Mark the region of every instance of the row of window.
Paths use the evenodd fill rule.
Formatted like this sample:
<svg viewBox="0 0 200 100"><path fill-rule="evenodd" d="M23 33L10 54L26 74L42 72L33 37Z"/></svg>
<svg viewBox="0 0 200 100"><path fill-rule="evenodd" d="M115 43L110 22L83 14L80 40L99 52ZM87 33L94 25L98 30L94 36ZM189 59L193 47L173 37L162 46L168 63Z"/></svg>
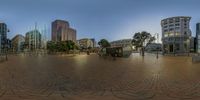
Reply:
<svg viewBox="0 0 200 100"><path fill-rule="evenodd" d="M181 36L181 34L179 33L166 33L165 32L164 37L175 36Z"/></svg>
<svg viewBox="0 0 200 100"><path fill-rule="evenodd" d="M189 18L180 18L182 19L178 18L173 18L175 19L169 19L164 21L164 25L169 24L167 23L172 23L176 22L177 23L181 21L187 23L189 20Z"/></svg>
<svg viewBox="0 0 200 100"><path fill-rule="evenodd" d="M174 27L176 28L165 29L164 32L173 31L179 31L180 29L180 27Z"/></svg>
<svg viewBox="0 0 200 100"><path fill-rule="evenodd" d="M181 50L180 48L180 44L174 44L176 45L172 44L171 43L171 47L172 45L174 49L173 48L173 52ZM187 47L187 44L184 44L184 48L186 51ZM166 50L168 50L166 46L167 46L166 44L165 46ZM168 46L169 46L169 45L168 45Z"/></svg>
<svg viewBox="0 0 200 100"><path fill-rule="evenodd" d="M174 27L176 28L164 29L164 32L178 30L176 31L180 30L180 27ZM189 27L184 27L184 29L187 29Z"/></svg>
<svg viewBox="0 0 200 100"><path fill-rule="evenodd" d="M164 37L173 36L181 36L182 34L178 32L173 33L167 32L165 32L164 35ZM187 35L187 32L184 32L184 35Z"/></svg>
<svg viewBox="0 0 200 100"><path fill-rule="evenodd" d="M187 43L188 39L186 38L165 38L164 41L166 42L170 42L168 41L172 42L172 41L176 42L180 42L181 41Z"/></svg>
<svg viewBox="0 0 200 100"><path fill-rule="evenodd" d="M164 28L177 26L180 26L180 23L174 23L176 24L165 25ZM183 24L185 27L189 25L186 23Z"/></svg>

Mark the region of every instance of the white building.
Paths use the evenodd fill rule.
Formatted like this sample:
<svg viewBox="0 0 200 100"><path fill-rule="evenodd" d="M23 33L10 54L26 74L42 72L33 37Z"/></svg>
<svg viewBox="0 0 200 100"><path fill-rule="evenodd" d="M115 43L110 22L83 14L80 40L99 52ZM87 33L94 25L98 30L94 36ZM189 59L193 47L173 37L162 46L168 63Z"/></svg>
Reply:
<svg viewBox="0 0 200 100"><path fill-rule="evenodd" d="M176 17L172 17L164 19L161 21L162 31L162 35L163 51L165 53L185 53L190 52L190 44L191 36L190 23L191 17L183 16L178 16Z"/></svg>

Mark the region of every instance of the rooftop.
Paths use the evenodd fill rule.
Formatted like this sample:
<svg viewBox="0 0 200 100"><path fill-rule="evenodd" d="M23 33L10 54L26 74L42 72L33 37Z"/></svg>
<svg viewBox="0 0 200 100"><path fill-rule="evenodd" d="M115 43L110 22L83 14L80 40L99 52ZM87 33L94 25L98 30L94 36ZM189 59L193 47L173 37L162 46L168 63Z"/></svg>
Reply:
<svg viewBox="0 0 200 100"><path fill-rule="evenodd" d="M172 17L169 17L162 20L162 21L165 20L175 18L187 18L191 19L191 17L189 16L176 16Z"/></svg>

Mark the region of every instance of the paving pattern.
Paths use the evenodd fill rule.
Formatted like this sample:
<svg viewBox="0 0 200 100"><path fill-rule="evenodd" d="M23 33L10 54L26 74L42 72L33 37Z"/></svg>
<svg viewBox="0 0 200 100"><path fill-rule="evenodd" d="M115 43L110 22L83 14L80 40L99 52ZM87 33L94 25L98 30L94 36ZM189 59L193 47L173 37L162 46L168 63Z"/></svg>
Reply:
<svg viewBox="0 0 200 100"><path fill-rule="evenodd" d="M81 55L72 57L64 56L10 56L7 62L0 63L0 100L183 100L187 99L192 100L200 100L200 63L191 63L191 57L185 57L161 56L157 60L155 55L151 54L147 54L144 58L135 53L128 58L118 58L115 60L109 57L105 58L100 57L94 54L90 55Z"/></svg>

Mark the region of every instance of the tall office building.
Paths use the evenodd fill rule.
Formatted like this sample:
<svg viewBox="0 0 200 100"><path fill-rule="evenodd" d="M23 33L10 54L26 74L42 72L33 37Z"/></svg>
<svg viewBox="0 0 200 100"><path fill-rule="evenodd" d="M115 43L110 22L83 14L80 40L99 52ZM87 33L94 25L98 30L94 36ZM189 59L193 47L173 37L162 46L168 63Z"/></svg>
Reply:
<svg viewBox="0 0 200 100"><path fill-rule="evenodd" d="M163 49L163 53L186 53L190 52L190 46L191 36L190 23L191 17L183 16L178 16L176 17L172 17L164 19L161 21L162 31L162 37Z"/></svg>
<svg viewBox="0 0 200 100"><path fill-rule="evenodd" d="M27 49L32 50L40 49L41 47L41 33L36 29L33 30L28 32L27 32L25 36L25 44Z"/></svg>
<svg viewBox="0 0 200 100"><path fill-rule="evenodd" d="M96 42L95 38L92 38L91 40L93 43L93 47L96 47Z"/></svg>
<svg viewBox="0 0 200 100"><path fill-rule="evenodd" d="M67 34L67 40L71 40L75 42L76 40L76 30L71 28L68 28L68 32L67 30L68 34L67 32L68 36Z"/></svg>
<svg viewBox="0 0 200 100"><path fill-rule="evenodd" d="M7 25L5 23L1 22L0 23L0 53L4 51L3 50L6 48L7 42L7 31L8 33Z"/></svg>
<svg viewBox="0 0 200 100"><path fill-rule="evenodd" d="M71 28L70 27L69 23L67 21L61 20L54 20L56 21L52 22L52 41L59 42L57 41L62 41L71 40L75 42L76 42L76 30Z"/></svg>
<svg viewBox="0 0 200 100"><path fill-rule="evenodd" d="M196 49L197 53L200 53L200 23L197 23L196 26Z"/></svg>

